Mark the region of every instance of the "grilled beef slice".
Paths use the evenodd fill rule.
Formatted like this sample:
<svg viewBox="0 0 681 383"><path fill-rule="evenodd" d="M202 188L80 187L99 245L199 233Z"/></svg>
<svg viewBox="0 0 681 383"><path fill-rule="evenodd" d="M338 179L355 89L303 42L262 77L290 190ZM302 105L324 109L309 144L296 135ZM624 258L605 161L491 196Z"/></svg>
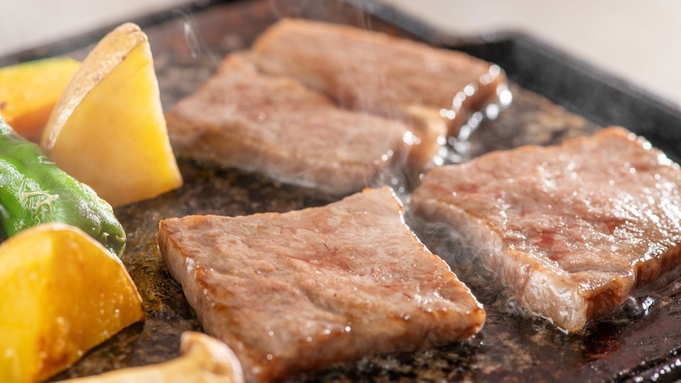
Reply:
<svg viewBox="0 0 681 383"><path fill-rule="evenodd" d="M464 284L460 282L443 261L428 251L404 223L402 206L389 188L367 190L326 206L281 214L270 213L239 217L195 216L161 221L157 241L171 274L183 287L186 297L199 316L206 331L227 343L237 355L250 382L278 381L296 372L327 367L335 363L352 360L364 354L420 349L467 339L481 329L486 313Z"/></svg>
<svg viewBox="0 0 681 383"><path fill-rule="evenodd" d="M336 195L344 195L361 190L381 173L392 167L398 168L404 165L410 150L411 134L407 126L398 121L341 109L324 95L308 89L291 79L260 74L241 54L235 54L226 59L219 72L206 83L193 95L179 102L166 116L169 132L174 148L180 156L209 161L226 166L265 173L280 181L314 187Z"/></svg>
<svg viewBox="0 0 681 383"><path fill-rule="evenodd" d="M434 48L424 44L347 26L296 19L284 19L268 29L253 44L251 58L263 72L295 78L307 86L324 92L343 106L352 109L372 112L393 118L402 118L416 125L426 126L421 131L427 131L434 121L447 123L449 135L455 135L473 112L481 108L484 104L497 99L497 88L505 82L505 77L498 67L460 52Z"/></svg>
<svg viewBox="0 0 681 383"><path fill-rule="evenodd" d="M491 270L496 270L503 283L527 310L552 320L557 326L571 332L578 332L589 320L608 313L622 304L633 289L656 279L665 271L678 265L681 240L681 170L662 153L644 140L621 128L606 128L592 137L574 139L559 146L545 147L528 146L504 152L493 152L462 165L433 168L413 194L411 204L415 215L428 222L448 224L475 248Z"/></svg>

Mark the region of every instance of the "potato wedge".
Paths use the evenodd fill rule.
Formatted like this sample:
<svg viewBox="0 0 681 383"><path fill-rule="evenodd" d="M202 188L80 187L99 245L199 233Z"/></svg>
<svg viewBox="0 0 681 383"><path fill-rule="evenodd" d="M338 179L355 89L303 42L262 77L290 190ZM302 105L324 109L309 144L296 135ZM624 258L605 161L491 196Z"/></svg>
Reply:
<svg viewBox="0 0 681 383"><path fill-rule="evenodd" d="M0 111L7 123L13 127L18 134L33 142L38 143L45 125L57 102L72 78L81 66L79 62L67 57L57 57L48 59L33 61L11 66L0 68Z"/></svg>
<svg viewBox="0 0 681 383"><path fill-rule="evenodd" d="M78 228L58 223L50 223L28 229L6 240L0 247L0 346L0 382L33 382L43 380L65 369L83 356L87 351L110 337L122 329L142 319L144 315L141 298L134 284L120 260Z"/></svg>
<svg viewBox="0 0 681 383"><path fill-rule="evenodd" d="M77 179L93 188L99 196L115 207L154 197L181 186L182 180L168 137L150 47L146 36L136 25L128 23L120 26L103 38L89 54L57 104L43 133L41 145L48 155L58 166Z"/></svg>

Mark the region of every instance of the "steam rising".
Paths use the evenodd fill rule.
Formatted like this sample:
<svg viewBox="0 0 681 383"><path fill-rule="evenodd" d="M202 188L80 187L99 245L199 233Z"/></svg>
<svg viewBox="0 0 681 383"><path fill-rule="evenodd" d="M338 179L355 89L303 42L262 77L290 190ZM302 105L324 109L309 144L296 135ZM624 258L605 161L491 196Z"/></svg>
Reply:
<svg viewBox="0 0 681 383"><path fill-rule="evenodd" d="M496 270L490 269L482 259L488 254L497 251L492 244L486 248L478 245L479 241L475 240L473 234L455 231L449 224L425 222L408 213L406 220L408 225L412 227L422 241L431 251L447 262L458 277L469 286L476 297L488 310L492 308L497 313L514 316L526 316L527 312L503 284L503 276ZM681 265L668 271L656 281L639 290L634 290L631 295L622 306L604 318L599 318L598 323L605 324L629 323L634 320L653 314L656 307L681 292ZM590 332L590 324L584 327L584 332ZM550 319L544 318L550 323Z"/></svg>
<svg viewBox="0 0 681 383"><path fill-rule="evenodd" d="M462 233L454 230L449 224L424 222L411 214L407 215L407 224L412 227L422 241L432 252L440 257L450 266L452 270L472 291L475 296L488 310L491 305L496 311L509 315L524 315L525 312L514 298L512 298L501 282L501 277L496 271L489 268L482 260L485 253L497 250L472 246L474 242L470 233Z"/></svg>
<svg viewBox="0 0 681 383"><path fill-rule="evenodd" d="M197 31L193 17L190 12L179 10L177 12L177 19L183 32L184 39L192 59L197 60L205 56L209 58L214 68L215 69L219 68L220 60L216 54L211 51L201 36ZM201 0L196 0L197 4L201 7ZM206 0L203 2L208 2L211 0Z"/></svg>

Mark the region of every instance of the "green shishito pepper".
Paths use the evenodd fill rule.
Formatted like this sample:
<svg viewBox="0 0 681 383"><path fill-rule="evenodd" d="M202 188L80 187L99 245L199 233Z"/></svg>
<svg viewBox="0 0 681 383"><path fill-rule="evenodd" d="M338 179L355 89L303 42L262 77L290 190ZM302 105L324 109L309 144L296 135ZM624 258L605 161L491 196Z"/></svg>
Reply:
<svg viewBox="0 0 681 383"><path fill-rule="evenodd" d="M30 227L49 222L60 222L76 226L98 241L105 247L118 256L122 254L126 241L125 231L114 215L112 207L98 196L90 187L81 183L57 167L45 154L39 146L20 137L0 116L0 223L8 237Z"/></svg>

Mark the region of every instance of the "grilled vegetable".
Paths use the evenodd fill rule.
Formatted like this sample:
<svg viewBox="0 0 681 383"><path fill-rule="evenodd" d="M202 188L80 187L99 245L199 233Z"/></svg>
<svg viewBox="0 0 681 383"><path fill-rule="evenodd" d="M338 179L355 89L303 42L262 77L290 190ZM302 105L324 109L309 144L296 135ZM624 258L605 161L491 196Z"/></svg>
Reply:
<svg viewBox="0 0 681 383"><path fill-rule="evenodd" d="M103 38L88 55L57 104L43 132L41 147L58 166L69 174L93 188L99 196L115 207L155 197L182 186L182 180L168 137L152 55L147 37L135 24L127 23L118 27Z"/></svg>
<svg viewBox="0 0 681 383"><path fill-rule="evenodd" d="M132 280L120 259L114 255L78 228L60 223L49 223L28 229L0 244L0 340L0 382L32 382L41 381L67 368L83 356L86 352L129 325L143 319L144 315L142 300Z"/></svg>
<svg viewBox="0 0 681 383"><path fill-rule="evenodd" d="M141 367L131 368L108 372L100 375L65 381L63 383L119 383L142 382L175 383L244 383L242 368L234 353L223 343L207 335L194 332L184 332L181 337L180 356L167 362Z"/></svg>
<svg viewBox="0 0 681 383"><path fill-rule="evenodd" d="M22 138L0 117L0 222L7 236L11 236L25 229L45 222L63 222L80 228L115 254L120 255L124 249L126 238L124 230L115 217L110 205L98 197L92 189L76 180L61 170L45 156L44 152L36 145Z"/></svg>
<svg viewBox="0 0 681 383"><path fill-rule="evenodd" d="M70 80L78 70L80 66L79 62L66 57L57 57L27 62L11 66L0 68L0 113L19 135L33 142L38 143L43 129L55 105L66 88Z"/></svg>

